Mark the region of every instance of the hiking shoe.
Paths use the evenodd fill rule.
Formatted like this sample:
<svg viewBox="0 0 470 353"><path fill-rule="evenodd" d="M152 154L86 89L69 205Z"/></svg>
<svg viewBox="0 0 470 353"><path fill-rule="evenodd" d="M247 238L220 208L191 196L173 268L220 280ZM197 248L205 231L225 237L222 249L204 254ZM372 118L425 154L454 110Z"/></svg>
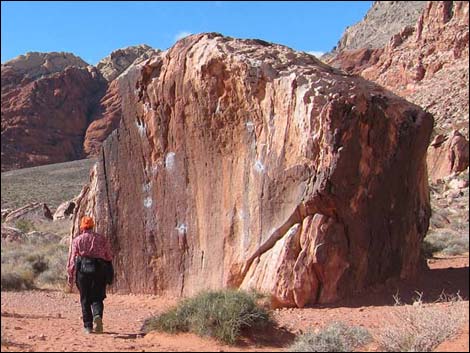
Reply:
<svg viewBox="0 0 470 353"><path fill-rule="evenodd" d="M98 316L95 316L93 320L94 322L94 329L95 333L103 333L103 325L101 317L97 315Z"/></svg>
<svg viewBox="0 0 470 353"><path fill-rule="evenodd" d="M93 333L93 328L89 327L86 327L85 326L84 331L85 334L89 334Z"/></svg>

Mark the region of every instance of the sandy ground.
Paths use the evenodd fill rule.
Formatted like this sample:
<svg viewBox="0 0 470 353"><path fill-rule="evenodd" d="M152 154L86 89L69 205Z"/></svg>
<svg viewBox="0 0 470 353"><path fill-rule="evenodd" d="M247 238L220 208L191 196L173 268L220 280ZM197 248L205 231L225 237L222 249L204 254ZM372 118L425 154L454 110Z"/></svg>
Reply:
<svg viewBox="0 0 470 353"><path fill-rule="evenodd" d="M177 302L175 298L164 298L147 295L127 295L109 294L105 301L104 334L85 335L82 331L81 314L78 293L67 294L60 291L47 291L1 292L2 351L284 351L298 333L316 329L334 321L339 321L367 328L374 335L387 324L387 318L395 310L402 310L406 307L394 306L393 294L398 293L403 303L411 303L417 291L423 293L422 301L430 305L448 305L444 303L434 303L444 289L447 294L459 293L464 299L462 308L468 312L469 274L469 260L467 255L462 257L446 258L429 260L430 270L423 271L417 279L412 282L391 282L333 306L318 306L300 309L283 309L274 311L273 316L279 326L266 332L254 334L244 339L237 346L228 346L211 339L198 337L191 334L174 335L159 333L151 333L145 336L140 333L142 322L148 317L161 312ZM438 347L437 351L455 351L468 352L469 345L468 317L460 334ZM361 349L367 351L377 351L377 344L373 343Z"/></svg>

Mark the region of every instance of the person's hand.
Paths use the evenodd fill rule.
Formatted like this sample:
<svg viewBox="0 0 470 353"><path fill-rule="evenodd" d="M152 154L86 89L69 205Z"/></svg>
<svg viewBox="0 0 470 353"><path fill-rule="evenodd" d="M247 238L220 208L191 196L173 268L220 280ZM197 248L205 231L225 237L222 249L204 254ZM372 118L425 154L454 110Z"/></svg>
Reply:
<svg viewBox="0 0 470 353"><path fill-rule="evenodd" d="M70 290L71 292L73 285L73 279L74 278L67 276L67 286Z"/></svg>

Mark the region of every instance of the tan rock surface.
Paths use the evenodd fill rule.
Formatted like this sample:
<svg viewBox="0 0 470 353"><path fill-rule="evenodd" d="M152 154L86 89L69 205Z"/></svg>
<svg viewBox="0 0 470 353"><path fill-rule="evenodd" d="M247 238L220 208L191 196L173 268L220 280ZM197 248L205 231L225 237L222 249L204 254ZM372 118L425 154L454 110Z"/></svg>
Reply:
<svg viewBox="0 0 470 353"><path fill-rule="evenodd" d="M110 55L102 59L96 66L103 76L110 82L117 78L120 75L129 67L134 64L135 65L144 61L153 55L157 54L160 50L155 50L147 45L139 45L137 46L131 46L113 51Z"/></svg>

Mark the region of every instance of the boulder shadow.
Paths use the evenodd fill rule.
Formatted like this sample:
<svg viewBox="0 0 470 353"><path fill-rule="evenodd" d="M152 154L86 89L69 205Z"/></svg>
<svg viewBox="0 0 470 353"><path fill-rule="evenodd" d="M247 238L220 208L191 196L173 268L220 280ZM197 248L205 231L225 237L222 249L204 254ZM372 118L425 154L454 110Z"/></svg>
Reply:
<svg viewBox="0 0 470 353"><path fill-rule="evenodd" d="M235 345L236 346L241 348L246 347L261 347L284 348L292 344L296 337L296 335L289 331L284 328L279 327L274 323L270 323L265 326L261 328L245 329L242 333L242 337L238 339Z"/></svg>
<svg viewBox="0 0 470 353"><path fill-rule="evenodd" d="M311 308L327 308L348 307L352 308L374 306L392 306L397 304L396 298L403 304L412 304L418 297L424 303L431 303L450 300L460 298L467 301L469 297L469 266L457 268L449 267L450 268L425 269L420 272L416 278L408 280L390 279L385 284L381 284L368 288L361 293L348 298L343 299L336 303L327 305L312 305Z"/></svg>

